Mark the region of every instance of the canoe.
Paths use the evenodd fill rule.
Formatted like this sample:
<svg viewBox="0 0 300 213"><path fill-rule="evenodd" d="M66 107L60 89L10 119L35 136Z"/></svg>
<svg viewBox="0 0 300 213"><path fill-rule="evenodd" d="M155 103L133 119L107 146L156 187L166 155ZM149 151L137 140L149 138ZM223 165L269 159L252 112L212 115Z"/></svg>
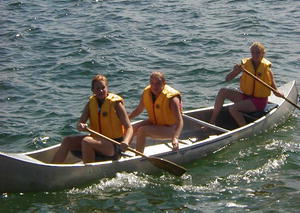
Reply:
<svg viewBox="0 0 300 213"><path fill-rule="evenodd" d="M146 159L140 156L136 156L127 150L119 160L111 161L101 161L87 164L83 164L81 159L70 153L69 153L65 164L50 164L53 156L60 144L39 150L23 153L6 153L0 152L0 193L20 192L54 191L89 184L105 177L113 177L119 172L133 172L137 171L149 174L158 173L163 171L154 166ZM295 107L284 100L273 95L269 97L268 111L251 114L244 114L248 124L239 128L231 117L228 111L230 104L225 104L218 118L217 122L205 131L201 127L206 126L211 114L213 107L209 107L192 110L184 112L184 127L180 139L180 149L175 152L172 151L171 140L157 140L147 139L147 146L144 153L149 156L153 156L163 158L181 165L187 164L218 150L229 144L254 135L278 125L283 122L291 115ZM297 104L298 99L298 92L294 80L280 87L286 98Z"/></svg>

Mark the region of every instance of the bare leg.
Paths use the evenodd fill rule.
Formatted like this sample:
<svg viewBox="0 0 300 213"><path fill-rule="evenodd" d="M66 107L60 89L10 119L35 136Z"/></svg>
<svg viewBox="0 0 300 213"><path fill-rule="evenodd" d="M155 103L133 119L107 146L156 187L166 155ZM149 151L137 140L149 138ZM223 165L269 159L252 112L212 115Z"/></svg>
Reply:
<svg viewBox="0 0 300 213"><path fill-rule="evenodd" d="M240 127L245 125L246 123L246 122L243 115L239 112L251 112L256 111L256 107L255 106L252 102L251 100L245 100L238 102L233 105L229 107L229 111L232 116Z"/></svg>
<svg viewBox="0 0 300 213"><path fill-rule="evenodd" d="M143 126L152 125L154 124L150 123L152 122L148 120L144 120L140 122L133 125L132 124L133 127L134 135L136 135L139 128Z"/></svg>
<svg viewBox="0 0 300 213"><path fill-rule="evenodd" d="M132 139L133 141L134 136L137 136L137 133L140 127L148 125L152 125L152 123L148 120L144 120L140 122L133 125L132 124L133 128L133 136L130 142L130 146L132 143Z"/></svg>
<svg viewBox="0 0 300 213"><path fill-rule="evenodd" d="M83 158L83 162L86 163L94 162L96 153L94 152L98 152L104 155L109 156L113 156L115 153L114 145L111 142L104 139L97 139L97 140L91 137L86 137L82 140L81 147Z"/></svg>
<svg viewBox="0 0 300 213"><path fill-rule="evenodd" d="M55 155L52 161L52 163L63 163L65 160L69 151L78 150L82 149L81 148L81 142L84 137L87 137L85 136L69 136L64 138L62 143Z"/></svg>
<svg viewBox="0 0 300 213"><path fill-rule="evenodd" d="M136 141L136 150L142 153L144 152L146 137L146 133L144 129L145 125L144 127L141 127L138 129Z"/></svg>
<svg viewBox="0 0 300 213"><path fill-rule="evenodd" d="M151 125L147 125L139 128L137 132L137 142L136 149L141 152L144 152L145 145L146 141L146 137L148 137L164 139L172 138L173 134L174 136L175 127L173 126L169 126Z"/></svg>
<svg viewBox="0 0 300 213"><path fill-rule="evenodd" d="M229 99L231 101L235 103L243 100L242 95L241 93L233 89L223 88L221 89L220 89L216 98L215 104L214 107L210 121L211 124L215 124L217 117L219 114L222 108L225 99Z"/></svg>

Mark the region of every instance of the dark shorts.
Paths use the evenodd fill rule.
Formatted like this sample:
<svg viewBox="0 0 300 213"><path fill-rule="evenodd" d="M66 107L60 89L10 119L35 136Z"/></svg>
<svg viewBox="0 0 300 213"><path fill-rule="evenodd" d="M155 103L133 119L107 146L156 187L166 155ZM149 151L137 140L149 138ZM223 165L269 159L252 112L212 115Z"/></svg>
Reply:
<svg viewBox="0 0 300 213"><path fill-rule="evenodd" d="M113 145L115 150L115 154L112 156L107 156L100 153L96 152L96 159L98 162L98 159L107 160L116 160L120 159L121 155L121 149L119 145L118 144L114 144L113 142ZM119 138L113 139L118 142L122 142L123 141L123 137Z"/></svg>
<svg viewBox="0 0 300 213"><path fill-rule="evenodd" d="M114 148L115 152L116 153L112 156L108 156L101 154L103 153L96 152L95 160L98 161L115 160L116 160L120 159L121 155L121 149L119 145L113 143ZM82 152L80 151L71 151L73 155L74 155L79 158L82 158ZM119 142L123 141L123 137L114 139L115 141Z"/></svg>
<svg viewBox="0 0 300 213"><path fill-rule="evenodd" d="M267 105L268 99L267 97L263 98L259 98L251 96L248 96L244 94L242 94L243 96L243 100L245 100L249 99L255 106L257 111L261 111L265 109L266 105Z"/></svg>

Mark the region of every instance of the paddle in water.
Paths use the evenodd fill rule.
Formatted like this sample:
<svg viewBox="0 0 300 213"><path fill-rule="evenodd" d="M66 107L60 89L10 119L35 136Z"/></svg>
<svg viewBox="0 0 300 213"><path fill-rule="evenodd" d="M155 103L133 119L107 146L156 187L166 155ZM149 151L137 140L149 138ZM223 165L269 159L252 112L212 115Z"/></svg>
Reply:
<svg viewBox="0 0 300 213"><path fill-rule="evenodd" d="M174 175L179 176L183 175L187 170L183 167L175 163L162 158L154 157L147 156L140 152L130 147L127 148L127 149L132 152L145 158L148 160L155 166L169 172L170 173ZM85 129L91 133L98 135L98 136L110 141L113 143L120 145L120 143L114 140L95 131L87 127Z"/></svg>

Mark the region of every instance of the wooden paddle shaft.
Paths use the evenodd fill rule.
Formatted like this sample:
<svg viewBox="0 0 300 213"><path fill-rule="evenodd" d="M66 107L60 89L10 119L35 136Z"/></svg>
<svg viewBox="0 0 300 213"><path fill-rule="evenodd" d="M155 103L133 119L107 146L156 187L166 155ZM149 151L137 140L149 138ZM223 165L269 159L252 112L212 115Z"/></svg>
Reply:
<svg viewBox="0 0 300 213"><path fill-rule="evenodd" d="M186 169L183 167L165 159L156 157L149 157L138 151L129 147L127 147L128 150L147 159L148 160L155 166L159 168L163 169L177 176L180 176L186 172ZM86 126L86 130L103 138L108 140L113 143L120 145L121 143L118 142L114 140L91 129L87 127Z"/></svg>
<svg viewBox="0 0 300 213"><path fill-rule="evenodd" d="M87 127L85 128L90 132L99 136L106 139L106 140L110 140L109 141L118 145L122 144L110 138L95 131ZM128 147L127 149L134 153L144 157L147 158L149 157L140 152L136 150L131 148L132 147Z"/></svg>
<svg viewBox="0 0 300 213"><path fill-rule="evenodd" d="M260 79L249 71L242 66L241 66L243 71L252 77L256 80L258 81L265 86L274 92L277 93L277 90L276 90L272 87ZM284 99L295 107L299 109L300 109L300 107L296 104L292 102L292 101L287 98L283 96L282 98Z"/></svg>

